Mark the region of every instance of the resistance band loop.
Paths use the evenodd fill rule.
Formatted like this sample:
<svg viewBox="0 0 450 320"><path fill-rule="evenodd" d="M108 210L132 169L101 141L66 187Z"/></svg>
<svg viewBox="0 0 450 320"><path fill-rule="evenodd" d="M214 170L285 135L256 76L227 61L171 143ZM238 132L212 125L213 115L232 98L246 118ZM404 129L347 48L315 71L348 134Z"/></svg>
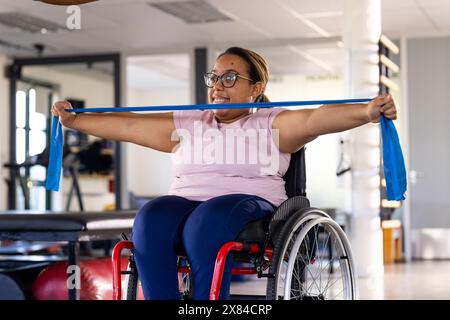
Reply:
<svg viewBox="0 0 450 320"><path fill-rule="evenodd" d="M315 105L363 103L373 100L366 97L366 99L317 100L305 101L265 102L250 103L216 104L181 105L173 106L147 106L125 107L93 108L65 109L66 112L83 113L118 112L164 111L187 110L235 109L244 108L264 108ZM392 121L382 116L380 121L382 130L383 158L388 200L403 200L406 189L406 171L403 156L396 129ZM50 148L50 157L47 176L46 187L49 190L58 191L59 189L62 160L63 139L62 134L62 127L56 115L53 119Z"/></svg>

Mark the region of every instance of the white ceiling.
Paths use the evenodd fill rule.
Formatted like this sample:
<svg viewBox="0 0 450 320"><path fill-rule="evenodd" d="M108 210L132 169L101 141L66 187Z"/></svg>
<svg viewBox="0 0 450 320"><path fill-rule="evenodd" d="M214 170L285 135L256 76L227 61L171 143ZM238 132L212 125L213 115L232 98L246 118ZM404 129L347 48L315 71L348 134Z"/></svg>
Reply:
<svg viewBox="0 0 450 320"><path fill-rule="evenodd" d="M301 72L306 73L339 73L343 59L342 52L336 44L340 38L343 21L343 0L206 0L211 4L225 14L231 17L234 21L199 24L189 24L149 6L147 2L166 2L170 0L100 0L89 4L81 5L81 30L72 30L64 29L56 33L27 33L0 25L0 53L21 56L37 56L32 44L41 43L46 46L44 55L72 54L119 51L130 53L169 53L187 52L196 46L208 46L223 49L230 45L239 45L256 48L268 59L273 73ZM450 34L450 0L382 0L382 31L392 39L401 36ZM65 6L54 6L31 0L1 0L0 12L9 12L18 11L65 26L68 15ZM170 74L171 66L180 68L178 56L162 62L161 58L146 61L146 70L155 70L180 82L180 72ZM1 45L6 41L10 46Z"/></svg>

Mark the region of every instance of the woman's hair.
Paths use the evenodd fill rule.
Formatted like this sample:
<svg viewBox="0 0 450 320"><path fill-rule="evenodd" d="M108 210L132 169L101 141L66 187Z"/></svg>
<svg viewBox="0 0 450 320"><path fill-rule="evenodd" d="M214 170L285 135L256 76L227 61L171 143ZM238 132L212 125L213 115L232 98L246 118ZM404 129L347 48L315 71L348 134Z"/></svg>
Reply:
<svg viewBox="0 0 450 320"><path fill-rule="evenodd" d="M251 50L238 47L230 47L225 51L218 56L219 59L222 56L227 54L239 56L241 58L246 62L249 68L248 72L249 72L250 77L255 83L261 81L263 84L263 93L256 97L255 102L271 102L264 93L264 91L269 79L269 74L268 67L267 63L264 58L257 53Z"/></svg>

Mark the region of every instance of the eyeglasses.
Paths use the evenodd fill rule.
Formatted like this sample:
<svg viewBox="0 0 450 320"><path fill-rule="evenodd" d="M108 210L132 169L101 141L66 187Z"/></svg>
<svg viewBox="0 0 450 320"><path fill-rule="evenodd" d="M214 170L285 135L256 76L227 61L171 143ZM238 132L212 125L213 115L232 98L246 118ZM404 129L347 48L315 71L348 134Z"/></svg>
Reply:
<svg viewBox="0 0 450 320"><path fill-rule="evenodd" d="M234 86L236 81L238 77L254 82L252 79L243 76L235 72L229 72L225 73L220 76L216 75L217 74L210 72L212 73L205 73L204 76L205 85L210 88L212 88L216 82L220 79L221 84L226 88L230 88Z"/></svg>

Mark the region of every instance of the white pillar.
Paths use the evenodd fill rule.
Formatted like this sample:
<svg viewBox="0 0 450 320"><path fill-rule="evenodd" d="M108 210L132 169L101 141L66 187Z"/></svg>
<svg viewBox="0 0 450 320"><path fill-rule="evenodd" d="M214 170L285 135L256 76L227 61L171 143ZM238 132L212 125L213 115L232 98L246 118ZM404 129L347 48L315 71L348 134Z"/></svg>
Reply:
<svg viewBox="0 0 450 320"><path fill-rule="evenodd" d="M380 132L379 125L369 124L350 131L348 139L349 144L348 149L351 160L352 174L351 184L346 188L346 194L352 198L347 200L352 214L352 222L349 234L359 277L367 280L360 283L361 291L376 290L382 294L382 290L378 290L382 284L380 279L383 274L383 243L379 212L380 195L379 186ZM360 98L373 97L378 94L378 42L381 32L381 5L380 0L344 0L344 17L343 40L347 58L346 73L347 94L349 98Z"/></svg>
<svg viewBox="0 0 450 320"><path fill-rule="evenodd" d="M121 167L121 178L120 176L121 183L120 187L121 197L120 199L121 203L121 209L130 209L130 200L128 184L128 175L129 175L127 163L128 159L127 153L127 143L122 142L120 143L121 155L120 161ZM127 99L127 55L122 53L120 59L120 86L121 90L120 105L126 105Z"/></svg>

